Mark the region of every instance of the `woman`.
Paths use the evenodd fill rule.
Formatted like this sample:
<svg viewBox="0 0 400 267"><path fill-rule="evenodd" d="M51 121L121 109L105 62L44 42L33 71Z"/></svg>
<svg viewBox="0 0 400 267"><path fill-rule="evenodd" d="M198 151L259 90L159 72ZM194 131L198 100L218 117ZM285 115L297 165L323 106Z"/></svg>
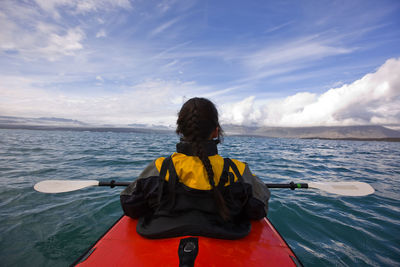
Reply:
<svg viewBox="0 0 400 267"><path fill-rule="evenodd" d="M192 98L183 105L178 115L176 132L181 138L181 142L177 144L177 152L167 158L159 158L149 164L136 181L134 182L121 193L121 203L125 214L133 218L139 218L137 229L138 233L149 238L162 238L189 235L196 235L227 239L236 239L246 236L251 228L250 220L257 220L266 216L270 194L267 188L259 178L252 174L247 164L233 159L225 159L218 155L217 145L223 133L218 120L218 111L212 102L203 98Z"/></svg>

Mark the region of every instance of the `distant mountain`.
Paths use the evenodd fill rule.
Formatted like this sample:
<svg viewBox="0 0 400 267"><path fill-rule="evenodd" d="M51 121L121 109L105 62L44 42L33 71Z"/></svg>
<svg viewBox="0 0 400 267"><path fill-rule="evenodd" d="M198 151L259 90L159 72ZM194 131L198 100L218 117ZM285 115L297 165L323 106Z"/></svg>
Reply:
<svg viewBox="0 0 400 267"><path fill-rule="evenodd" d="M346 126L316 127L267 127L243 126L228 124L226 125L221 125L227 135L236 135L255 136L277 138L291 138L314 139L339 139L362 140L373 140L396 141L400 141L400 131L380 126ZM75 120L60 118L49 117L33 118L29 118L6 116L0 116L0 128L13 129L50 130L92 131L128 132L149 132L170 133L174 130L170 127L159 125L131 124L124 126L119 126L111 124L105 125L95 125Z"/></svg>
<svg viewBox="0 0 400 267"><path fill-rule="evenodd" d="M6 116L0 116L0 124L21 125L33 125L54 126L82 126L87 125L89 124L76 120L67 119L61 118L48 117L34 118L18 117Z"/></svg>
<svg viewBox="0 0 400 267"><path fill-rule="evenodd" d="M109 132L133 132L148 133L150 132L169 133L173 131L169 128L161 125L147 125L144 124L132 126L134 125L128 125L122 126L113 124L99 125L91 124L75 120L60 118L49 117L33 118L20 117L4 116L0 116L0 128L7 129L18 129L41 130L54 130L77 131Z"/></svg>
<svg viewBox="0 0 400 267"><path fill-rule="evenodd" d="M126 126L137 128L151 129L164 130L175 130L169 126L160 125L152 124L129 124Z"/></svg>
<svg viewBox="0 0 400 267"><path fill-rule="evenodd" d="M62 118L48 117L41 117L37 119L44 122L48 122L65 123L71 123L76 124L85 125L88 124L77 120L67 119Z"/></svg>
<svg viewBox="0 0 400 267"><path fill-rule="evenodd" d="M365 140L380 139L385 139L389 138L396 139L396 138L400 139L400 131L394 130L381 126L353 126L309 127L251 127L232 125L223 125L223 128L228 135L247 135L268 137L277 138L290 138L323 139L361 139Z"/></svg>

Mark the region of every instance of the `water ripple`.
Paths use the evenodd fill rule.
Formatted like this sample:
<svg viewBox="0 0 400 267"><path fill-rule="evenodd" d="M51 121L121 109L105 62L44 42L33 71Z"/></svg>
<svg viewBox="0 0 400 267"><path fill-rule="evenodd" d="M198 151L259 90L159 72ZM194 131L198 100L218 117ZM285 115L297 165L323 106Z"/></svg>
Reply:
<svg viewBox="0 0 400 267"><path fill-rule="evenodd" d="M166 134L69 132L58 131L0 130L0 247L0 263L5 266L67 266L106 230L122 213L119 203L120 188L89 188L74 192L50 195L34 192L31 187L37 182L48 179L85 179L130 181L136 178L147 164L159 156L167 156L175 151L176 135ZM253 172L266 182L286 183L292 181L363 181L372 184L376 191L374 195L363 197L342 197L313 190L302 190L272 189L269 214L270 219L288 242L305 266L400 266L400 201L400 186L398 182L400 173L400 143L336 141L258 138L252 137L226 137L224 144L219 146L220 154L247 162Z"/></svg>

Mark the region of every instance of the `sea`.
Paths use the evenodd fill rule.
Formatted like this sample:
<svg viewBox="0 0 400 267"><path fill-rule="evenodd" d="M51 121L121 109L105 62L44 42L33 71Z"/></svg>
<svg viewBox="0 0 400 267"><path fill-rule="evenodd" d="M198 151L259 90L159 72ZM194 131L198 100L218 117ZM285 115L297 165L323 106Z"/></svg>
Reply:
<svg viewBox="0 0 400 267"><path fill-rule="evenodd" d="M178 137L171 133L141 133L56 131L0 129L0 266L69 266L122 215L119 199L120 188L93 187L66 193L48 194L36 192L33 188L34 184L43 180L56 179L81 180L92 179L102 181L133 181L152 160L160 156L168 156L174 152ZM237 159L248 163L252 172L267 183L357 181L369 183L377 191L372 195L361 197L340 196L313 189L271 189L268 217L305 266L400 266L400 143L392 142L286 139L237 136L227 136L219 147L219 153L223 156Z"/></svg>

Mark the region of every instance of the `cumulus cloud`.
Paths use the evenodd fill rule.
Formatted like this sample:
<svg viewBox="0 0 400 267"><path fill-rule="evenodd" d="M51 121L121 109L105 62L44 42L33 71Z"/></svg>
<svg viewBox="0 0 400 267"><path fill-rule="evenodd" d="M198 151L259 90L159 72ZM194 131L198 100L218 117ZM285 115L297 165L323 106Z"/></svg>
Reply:
<svg viewBox="0 0 400 267"><path fill-rule="evenodd" d="M225 122L251 125L256 124L266 126L291 126L346 125L387 124L400 124L400 59L388 59L376 72L368 74L353 83L330 89L324 93L319 95L305 92L296 94L282 99L272 100L258 99L254 97L249 97L241 101L224 106L222 110L222 117Z"/></svg>
<svg viewBox="0 0 400 267"><path fill-rule="evenodd" d="M255 96L251 96L246 98L239 102L231 104L225 104L221 106L222 112L221 117L221 121L227 123L240 124L248 124L246 125L256 124L261 117L261 111L255 107L254 102Z"/></svg>

